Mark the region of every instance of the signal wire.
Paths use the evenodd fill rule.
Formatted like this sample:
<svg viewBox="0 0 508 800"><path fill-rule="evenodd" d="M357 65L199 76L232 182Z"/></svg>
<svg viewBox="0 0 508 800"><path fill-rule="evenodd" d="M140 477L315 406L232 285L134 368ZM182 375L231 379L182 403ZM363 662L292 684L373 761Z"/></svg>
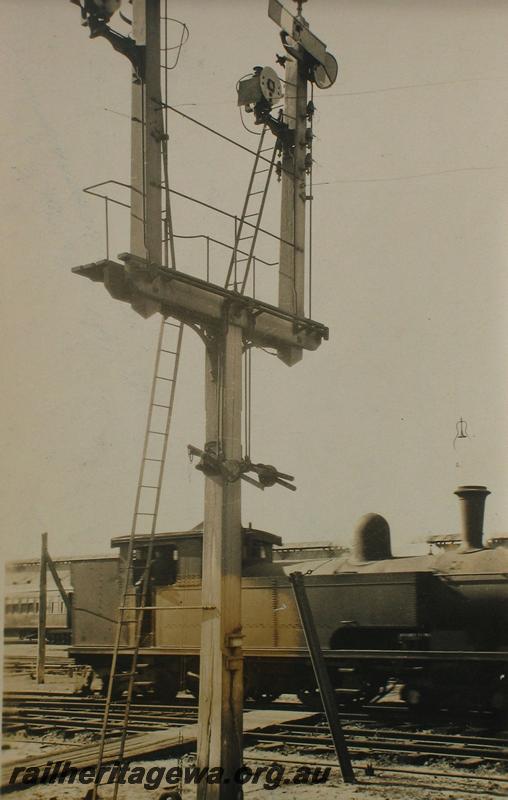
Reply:
<svg viewBox="0 0 508 800"><path fill-rule="evenodd" d="M203 123L199 121L187 114L181 111L175 107L165 103L164 102L163 106L190 121L219 137L220 138L252 155L256 155L257 152L248 147ZM264 156L260 156L260 160L266 161L266 163L270 164L270 160ZM281 169L289 174L293 175L292 171L283 168Z"/></svg>
<svg viewBox="0 0 508 800"><path fill-rule="evenodd" d="M313 244L312 233L313 235L313 162L312 158L313 148L313 141L314 97L314 85L311 81L311 95L310 100L312 112L310 115L310 147L309 151L311 156L309 175L309 193L308 197L309 207L309 288L309 301L308 312L309 318L312 318L312 266Z"/></svg>
<svg viewBox="0 0 508 800"><path fill-rule="evenodd" d="M252 395L252 347L249 343L246 347L244 354L244 396L245 400L244 421L244 433L245 457L250 458L251 449Z"/></svg>

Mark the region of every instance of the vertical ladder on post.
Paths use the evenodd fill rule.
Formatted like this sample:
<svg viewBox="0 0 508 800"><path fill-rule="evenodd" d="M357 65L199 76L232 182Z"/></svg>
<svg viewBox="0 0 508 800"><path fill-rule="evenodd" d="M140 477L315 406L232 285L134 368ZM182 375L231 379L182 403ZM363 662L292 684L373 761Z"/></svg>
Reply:
<svg viewBox="0 0 508 800"><path fill-rule="evenodd" d="M224 288L244 293L247 281L254 256L254 252L276 156L280 149L279 139L273 147L263 147L265 137L268 127L265 125L260 136L259 144L255 157L241 216L235 222L235 241ZM265 176L263 185L259 189L259 182L255 179L261 175ZM260 203L255 210L251 210L251 204L259 199ZM263 156L266 151L273 151L270 159ZM246 243L245 249L242 249L242 242Z"/></svg>
<svg viewBox="0 0 508 800"><path fill-rule="evenodd" d="M103 719L96 774L92 795L94 800L97 796L97 780L100 776L112 700L124 684L127 677L127 691L119 746L118 761L123 759L130 710L138 669L138 658L143 636L143 618L149 592L150 572L164 470L166 459L183 335L183 324L163 319L160 327L144 442L126 563L123 588L118 617ZM148 535L148 546L145 566L137 588L134 584L134 554L135 536L143 534ZM127 672L118 670L118 657L120 648L124 646L125 631L129 631L129 639L133 646L129 646L130 665ZM117 797L119 783L115 782L113 798Z"/></svg>

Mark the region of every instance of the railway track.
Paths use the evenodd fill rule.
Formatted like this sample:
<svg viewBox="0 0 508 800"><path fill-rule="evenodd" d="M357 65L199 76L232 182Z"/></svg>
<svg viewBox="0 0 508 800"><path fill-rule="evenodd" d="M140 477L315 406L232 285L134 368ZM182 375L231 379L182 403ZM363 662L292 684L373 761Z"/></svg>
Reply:
<svg viewBox="0 0 508 800"><path fill-rule="evenodd" d="M4 695L4 707L3 730L5 735L14 734L23 730L29 735L41 736L56 731L65 738L69 738L78 733L88 733L92 739L100 733L104 709L104 698L84 699L70 695L49 693L43 694L37 692L27 693L12 692ZM136 704L131 707L128 730L129 734L160 730L189 724L197 720L197 706L183 701L170 706L153 703ZM111 708L108 736L112 738L121 734L124 714L124 703L114 702Z"/></svg>
<svg viewBox="0 0 508 800"><path fill-rule="evenodd" d="M482 764L508 766L508 744L506 731L490 730L487 725L464 726L449 722L435 723L431 729L407 718L400 706L387 704L386 713L369 717L369 708L341 714L344 731L353 759L391 758L400 762L419 763L431 759L443 759L467 766ZM84 734L93 741L99 734L104 708L104 699L99 697L85 699L67 694L28 692L9 692L4 697L4 735L11 736L23 731L24 737L36 738L57 732L60 738L71 739L77 734ZM303 722L286 723L257 732L246 733L246 744L281 751L289 749L311 758L317 754L328 755L333 754L333 746L324 715L317 712ZM165 730L194 723L197 718L196 702L187 698L179 698L171 705L142 701L131 706L128 731L130 735ZM122 732L124 704L120 701L112 704L109 738L114 739ZM298 706L294 703L276 703L268 708L295 710Z"/></svg>
<svg viewBox="0 0 508 800"><path fill-rule="evenodd" d="M37 666L37 660L36 656L28 655L4 655L3 670L5 675L22 675L35 673ZM84 672L86 668L76 664L74 660L65 655L47 655L45 661L45 672L53 674L59 674L73 676L74 674Z"/></svg>
<svg viewBox="0 0 508 800"><path fill-rule="evenodd" d="M508 744L505 733L494 737L487 731L472 733L450 733L444 730L421 731L415 726L400 725L389 728L381 727L372 721L351 724L346 715L342 727L353 759L394 757L399 761L408 761L412 763L424 762L430 759L444 759L468 766L476 766L480 764L508 765ZM257 740L259 744L277 749L288 747L308 756L312 754L334 754L333 743L326 723L321 719L314 724L286 724L269 731L265 730ZM248 741L255 740L256 732L247 735Z"/></svg>

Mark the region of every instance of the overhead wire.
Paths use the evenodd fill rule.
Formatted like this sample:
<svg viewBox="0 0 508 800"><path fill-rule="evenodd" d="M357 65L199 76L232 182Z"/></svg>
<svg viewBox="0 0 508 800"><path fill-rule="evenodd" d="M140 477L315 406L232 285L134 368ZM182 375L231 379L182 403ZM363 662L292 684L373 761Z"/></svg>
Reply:
<svg viewBox="0 0 508 800"><path fill-rule="evenodd" d="M494 165L490 166L476 166L452 168L450 169L398 176L377 177L367 178L342 178L319 182L315 183L314 186L321 186L342 183L364 183L387 182L393 182L423 178L463 172L488 171L502 170L508 168L508 165Z"/></svg>
<svg viewBox="0 0 508 800"><path fill-rule="evenodd" d="M256 151L248 147L220 132L200 121L181 111L174 106L167 104L163 104L170 110L176 113L220 138L247 152L252 155L256 156ZM261 155L259 160L263 160L270 165L270 160ZM293 173L289 170L282 168L282 170L293 176Z"/></svg>

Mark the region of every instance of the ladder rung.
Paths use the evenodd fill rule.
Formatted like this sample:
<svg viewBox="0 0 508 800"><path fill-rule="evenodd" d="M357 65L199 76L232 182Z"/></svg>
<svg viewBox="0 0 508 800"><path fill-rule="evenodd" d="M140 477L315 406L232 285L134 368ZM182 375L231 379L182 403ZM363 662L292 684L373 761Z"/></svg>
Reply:
<svg viewBox="0 0 508 800"><path fill-rule="evenodd" d="M169 435L165 432L162 432L153 430L149 430L148 433L151 434L161 435L165 436Z"/></svg>
<svg viewBox="0 0 508 800"><path fill-rule="evenodd" d="M269 168L264 169L255 171L254 175L255 174L260 174L265 173L269 171Z"/></svg>
<svg viewBox="0 0 508 800"><path fill-rule="evenodd" d="M259 212L255 212L247 215L245 215L244 219L247 218L257 216L259 215Z"/></svg>
<svg viewBox="0 0 508 800"><path fill-rule="evenodd" d="M241 241L254 238L253 235L249 235L249 236L240 237L239 241Z"/></svg>
<svg viewBox="0 0 508 800"><path fill-rule="evenodd" d="M144 461L149 461L162 463L163 459L158 458L146 457L145 456Z"/></svg>
<svg viewBox="0 0 508 800"><path fill-rule="evenodd" d="M265 152L271 150L273 150L273 147L271 146L266 148L265 148L259 151L260 153Z"/></svg>
<svg viewBox="0 0 508 800"><path fill-rule="evenodd" d="M155 512L136 512L137 515L151 516L155 516Z"/></svg>
<svg viewBox="0 0 508 800"><path fill-rule="evenodd" d="M249 197L256 195L263 194L263 192L266 190L257 190L259 191L251 192L249 193Z"/></svg>
<svg viewBox="0 0 508 800"><path fill-rule="evenodd" d="M164 325L170 326L171 327L180 328L180 324L179 323L175 323L164 321Z"/></svg>
<svg viewBox="0 0 508 800"><path fill-rule="evenodd" d="M172 406L163 404L158 403L154 403L151 405L158 407L169 409Z"/></svg>
<svg viewBox="0 0 508 800"><path fill-rule="evenodd" d="M156 485L149 485L141 484L141 488L159 489L158 488L160 487Z"/></svg>
<svg viewBox="0 0 508 800"><path fill-rule="evenodd" d="M169 378L162 376L158 375L157 374L156 379L158 379L170 382L174 382L174 380L173 378Z"/></svg>
<svg viewBox="0 0 508 800"><path fill-rule="evenodd" d="M160 351L163 352L171 354L177 354L177 351L172 351L167 349L161 348Z"/></svg>

